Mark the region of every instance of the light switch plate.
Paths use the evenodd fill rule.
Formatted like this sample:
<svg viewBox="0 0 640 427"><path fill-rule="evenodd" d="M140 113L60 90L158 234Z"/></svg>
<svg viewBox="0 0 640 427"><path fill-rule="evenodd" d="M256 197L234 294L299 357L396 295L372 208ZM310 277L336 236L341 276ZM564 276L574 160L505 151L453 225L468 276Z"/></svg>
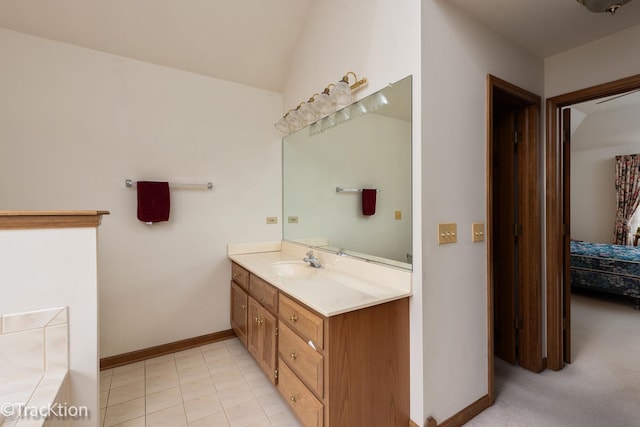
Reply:
<svg viewBox="0 0 640 427"><path fill-rule="evenodd" d="M472 242L479 242L484 241L484 224L482 223L472 223Z"/></svg>
<svg viewBox="0 0 640 427"><path fill-rule="evenodd" d="M438 225L438 244L457 243L457 223L443 223Z"/></svg>

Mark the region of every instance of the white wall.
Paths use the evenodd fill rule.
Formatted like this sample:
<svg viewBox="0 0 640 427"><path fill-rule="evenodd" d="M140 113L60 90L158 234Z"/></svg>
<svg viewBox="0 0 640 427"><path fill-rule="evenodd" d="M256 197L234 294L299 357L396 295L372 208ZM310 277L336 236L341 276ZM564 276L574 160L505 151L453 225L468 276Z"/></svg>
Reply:
<svg viewBox="0 0 640 427"><path fill-rule="evenodd" d="M97 426L100 418L100 409L98 403L98 342L96 232L96 228L77 228L71 229L23 230L0 230L0 314L12 314L64 306L68 306L69 326L69 380L72 405L87 406L90 418L73 420L73 426Z"/></svg>
<svg viewBox="0 0 640 427"><path fill-rule="evenodd" d="M230 265L225 255L228 242L280 240L281 225L266 225L266 216L279 216L281 209L281 164L280 138L273 126L282 109L282 95L0 29L0 118L0 209L104 209L112 212L102 222L99 252L99 285L101 357L109 356L223 330L229 329L229 295ZM123 186L126 178L188 182L214 182L214 191L173 190L170 222L148 226L136 220L136 192Z"/></svg>
<svg viewBox="0 0 640 427"><path fill-rule="evenodd" d="M488 393L487 327L487 254L485 243L471 243L471 222L486 222L486 75L492 74L534 93L542 95L543 83L543 64L541 60L484 27L445 1L422 1L422 155L423 251L424 375L424 410L426 416L432 415L439 424ZM458 224L458 243L437 246L437 223L453 222Z"/></svg>
<svg viewBox="0 0 640 427"><path fill-rule="evenodd" d="M335 83L348 71L354 71L359 78L368 77L369 85L355 94L359 98L378 90L409 75L413 75L413 99L412 150L413 198L412 211L414 236L421 236L421 183L420 176L421 142L420 103L419 96L421 92L420 71L420 0L404 0L396 3L385 0L355 0L348 2L336 0L327 0L314 3L295 52L284 92L284 112L306 100L313 94L322 90L330 83ZM413 240L413 297L411 303L411 419L419 422L424 419L423 409L422 357L423 347L422 320L421 247L418 237Z"/></svg>
<svg viewBox="0 0 640 427"><path fill-rule="evenodd" d="M640 123L637 119L640 114L640 105L618 109L589 114L585 117L572 135L571 150L571 237L575 239L604 243L612 243L616 209L615 172L615 156L619 155L640 153ZM572 128L573 126L573 115L576 110L572 108Z"/></svg>
<svg viewBox="0 0 640 427"><path fill-rule="evenodd" d="M631 28L612 35L547 58L545 60L545 97L555 96L640 73L640 46L637 42L640 38L640 25Z"/></svg>

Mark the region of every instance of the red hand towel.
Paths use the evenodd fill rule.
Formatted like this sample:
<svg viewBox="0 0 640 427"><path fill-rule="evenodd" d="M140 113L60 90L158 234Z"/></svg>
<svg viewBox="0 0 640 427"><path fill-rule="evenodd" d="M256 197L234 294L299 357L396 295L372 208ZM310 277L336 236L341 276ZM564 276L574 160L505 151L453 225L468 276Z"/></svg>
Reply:
<svg viewBox="0 0 640 427"><path fill-rule="evenodd" d="M362 189L362 213L366 216L370 216L375 214L376 203L377 189Z"/></svg>
<svg viewBox="0 0 640 427"><path fill-rule="evenodd" d="M155 222L168 221L170 209L170 199L169 186L168 182L137 181L137 216L140 221L147 222Z"/></svg>

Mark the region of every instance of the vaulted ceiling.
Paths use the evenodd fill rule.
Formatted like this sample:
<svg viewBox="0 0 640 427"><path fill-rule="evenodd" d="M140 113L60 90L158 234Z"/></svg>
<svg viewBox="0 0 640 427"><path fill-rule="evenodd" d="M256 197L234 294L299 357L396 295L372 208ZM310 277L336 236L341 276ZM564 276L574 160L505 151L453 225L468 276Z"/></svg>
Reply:
<svg viewBox="0 0 640 427"><path fill-rule="evenodd" d="M58 0L1 0L0 5L0 27L114 54L278 92L282 91L294 49L313 7L312 0ZM640 24L640 0L635 0L622 7L615 16L591 13L574 0L431 0L449 2L466 11L491 28L542 58L588 42L609 34Z"/></svg>

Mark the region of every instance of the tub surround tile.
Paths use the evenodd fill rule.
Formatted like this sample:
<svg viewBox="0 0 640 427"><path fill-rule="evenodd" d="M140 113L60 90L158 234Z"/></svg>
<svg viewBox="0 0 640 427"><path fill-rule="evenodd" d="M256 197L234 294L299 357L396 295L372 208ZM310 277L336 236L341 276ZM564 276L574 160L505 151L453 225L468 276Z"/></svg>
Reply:
<svg viewBox="0 0 640 427"><path fill-rule="evenodd" d="M45 367L46 371L50 371L60 369L67 369L69 365L68 356L68 350L69 346L68 339L68 323L45 327Z"/></svg>
<svg viewBox="0 0 640 427"><path fill-rule="evenodd" d="M3 315L2 326L2 333L8 333L28 330L33 329L43 328L64 311L66 312L66 307L60 307L54 308L13 314Z"/></svg>
<svg viewBox="0 0 640 427"><path fill-rule="evenodd" d="M44 373L44 333L42 328L5 334L0 335L0 382L8 381L13 379L40 374Z"/></svg>

